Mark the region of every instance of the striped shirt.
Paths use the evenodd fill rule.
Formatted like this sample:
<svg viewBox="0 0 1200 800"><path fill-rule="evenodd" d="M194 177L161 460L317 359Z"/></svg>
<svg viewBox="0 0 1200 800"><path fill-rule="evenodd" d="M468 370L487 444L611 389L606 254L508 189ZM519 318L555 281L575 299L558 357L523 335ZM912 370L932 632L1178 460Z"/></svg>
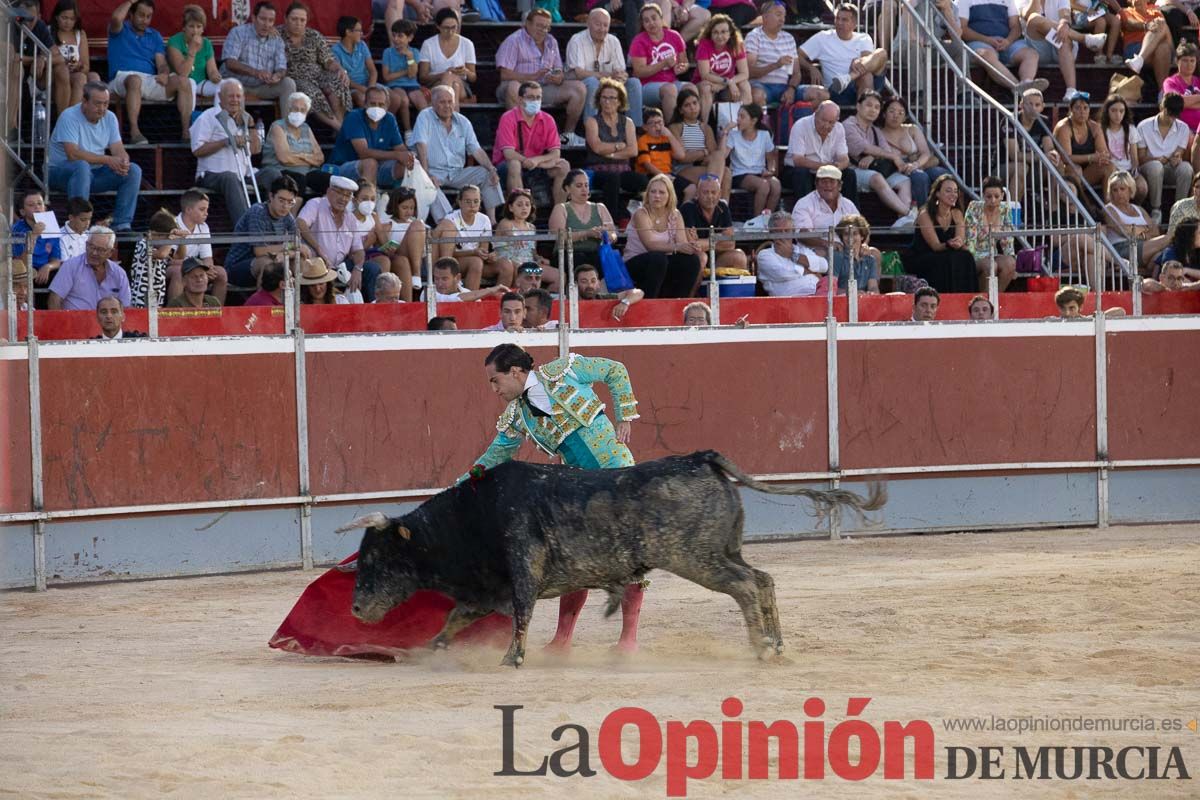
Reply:
<svg viewBox="0 0 1200 800"><path fill-rule="evenodd" d="M744 46L746 52L755 54L758 66L772 63L784 56L790 56L794 59L797 55L797 46L794 36L788 31L780 30L772 40L760 27L751 31L746 37ZM782 66L755 80L765 84L788 84L793 64Z"/></svg>
<svg viewBox="0 0 1200 800"><path fill-rule="evenodd" d="M706 143L703 129L700 123L690 123L682 123L680 140L685 150L702 150L706 149Z"/></svg>

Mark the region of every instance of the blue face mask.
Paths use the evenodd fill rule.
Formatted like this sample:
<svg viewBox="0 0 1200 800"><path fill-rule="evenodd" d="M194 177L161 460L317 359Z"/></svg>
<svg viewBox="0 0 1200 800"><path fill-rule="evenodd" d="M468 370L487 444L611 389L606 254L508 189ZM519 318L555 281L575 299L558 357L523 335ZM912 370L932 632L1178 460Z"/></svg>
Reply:
<svg viewBox="0 0 1200 800"><path fill-rule="evenodd" d="M523 108L527 116L535 116L541 109L541 100L527 100L523 102Z"/></svg>

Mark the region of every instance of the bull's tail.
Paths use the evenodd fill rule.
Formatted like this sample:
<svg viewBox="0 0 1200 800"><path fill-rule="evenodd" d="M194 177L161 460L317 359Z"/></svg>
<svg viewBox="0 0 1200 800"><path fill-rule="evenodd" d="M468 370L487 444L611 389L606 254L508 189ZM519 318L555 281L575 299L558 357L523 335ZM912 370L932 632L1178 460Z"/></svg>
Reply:
<svg viewBox="0 0 1200 800"><path fill-rule="evenodd" d="M845 489L825 490L817 490L791 485L772 485L757 480L744 473L734 464L719 453L709 450L706 455L709 462L739 482L757 491L781 495L789 495L802 497L812 503L818 515L824 517L837 508L845 507L853 510L860 519L865 517L865 512L880 509L887 501L887 492L885 484L878 482L868 483L869 491L867 498Z"/></svg>
<svg viewBox="0 0 1200 800"><path fill-rule="evenodd" d="M336 529L337 534L357 529L366 528L383 528L388 524L389 520L387 516L380 512L373 512L373 513L362 516Z"/></svg>

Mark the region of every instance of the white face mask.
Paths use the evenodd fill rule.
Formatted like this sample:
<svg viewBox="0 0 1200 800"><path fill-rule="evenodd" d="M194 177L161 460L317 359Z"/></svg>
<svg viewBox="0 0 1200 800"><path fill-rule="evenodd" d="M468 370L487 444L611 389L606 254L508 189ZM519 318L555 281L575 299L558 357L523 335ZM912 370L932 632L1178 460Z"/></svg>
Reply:
<svg viewBox="0 0 1200 800"><path fill-rule="evenodd" d="M529 116L534 116L538 114L541 109L541 100L527 100L523 102L523 106L525 113Z"/></svg>
<svg viewBox="0 0 1200 800"><path fill-rule="evenodd" d="M299 112L292 112L287 115L287 120L290 125L298 128L306 121L306 114Z"/></svg>
<svg viewBox="0 0 1200 800"><path fill-rule="evenodd" d="M379 107L371 107L366 109L366 114L371 121L376 123L383 119L387 112L386 109Z"/></svg>
<svg viewBox="0 0 1200 800"><path fill-rule="evenodd" d="M372 214L376 206L376 201L362 201L357 203L357 208L360 214L364 216L368 216Z"/></svg>

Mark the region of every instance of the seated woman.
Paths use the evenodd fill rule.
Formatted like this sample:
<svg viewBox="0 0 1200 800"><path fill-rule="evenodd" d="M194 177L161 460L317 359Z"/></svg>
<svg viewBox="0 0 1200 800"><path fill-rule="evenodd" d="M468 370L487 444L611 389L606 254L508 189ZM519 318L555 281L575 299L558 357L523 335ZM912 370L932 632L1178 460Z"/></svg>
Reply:
<svg viewBox="0 0 1200 800"><path fill-rule="evenodd" d="M908 109L903 97L891 96L884 100L880 120L876 124L880 129L884 140L903 158L904 166L898 170L910 179L912 200L919 206L926 204L932 182L938 177L950 173L947 168L939 166L937 157L932 153L923 134L917 126L908 122Z"/></svg>
<svg viewBox="0 0 1200 800"><path fill-rule="evenodd" d="M689 85L680 79L690 68L687 58L685 42L679 34L666 26L662 12L658 5L649 3L641 7L639 18L642 30L630 43L629 52L632 74L643 83L643 102L646 106L659 108L665 120L673 117L679 91Z"/></svg>
<svg viewBox="0 0 1200 800"><path fill-rule="evenodd" d="M1120 10L1121 39L1125 67L1139 75L1147 64L1152 68L1155 85L1161 86L1169 76L1173 53L1173 43L1172 36L1160 8L1147 0L1133 0L1131 5Z"/></svg>
<svg viewBox="0 0 1200 800"><path fill-rule="evenodd" d="M746 104L739 109L736 122L722 132L722 144L729 158L729 167L732 177L732 187L750 192L754 195L753 204L753 215L758 216L764 209L775 210L781 193L781 184L777 177L778 165L778 153L771 134L762 124L763 108L754 104Z"/></svg>
<svg viewBox="0 0 1200 800"><path fill-rule="evenodd" d="M551 233L567 232L572 242L573 265L591 264L598 265L598 248L603 235L607 233L611 242L615 243L616 227L607 207L602 204L590 202L590 186L587 173L580 169L573 169L566 174L563 181L566 201L555 206L548 221L548 228Z"/></svg>
<svg viewBox="0 0 1200 800"><path fill-rule="evenodd" d="M1200 280L1200 218L1194 217L1186 217L1178 222L1169 245L1162 253L1162 261L1178 261L1183 265L1186 277L1190 280Z"/></svg>
<svg viewBox="0 0 1200 800"><path fill-rule="evenodd" d="M682 156L673 158L672 172L676 177L685 181L688 188L684 192L684 202L694 190L690 188L696 184L702 176L708 174L721 176L721 196L728 201L731 189L731 175L725 167L726 156L724 150L719 146L712 128L701 118L699 93L693 88L685 88L679 92L675 112L668 129L681 144L684 152Z"/></svg>
<svg viewBox="0 0 1200 800"><path fill-rule="evenodd" d="M533 221L536 211L533 202L531 190L525 189L518 189L510 192L505 203L503 217L496 226L495 233L497 237L533 237L537 232ZM550 267L549 261L537 255L535 241L526 242L496 242L495 249L499 268L505 272L515 276L518 268L523 264L532 262L542 267L541 279L554 285L545 287L551 291L557 291L558 271Z"/></svg>
<svg viewBox="0 0 1200 800"><path fill-rule="evenodd" d="M1108 202L1106 206L1105 236L1123 258L1132 263L1134 271L1139 271L1142 267L1153 263L1155 257L1169 245L1168 237L1160 234L1159 228L1145 210L1133 203L1135 184L1133 177L1126 171L1117 171L1110 177L1107 186Z"/></svg>
<svg viewBox="0 0 1200 800"><path fill-rule="evenodd" d="M966 248L964 213L961 208L961 195L958 184L951 175L943 175L934 181L929 199L917 219L917 227L910 250L903 260L905 271L925 279L931 286L941 292L975 293L978 289L975 259Z"/></svg>
<svg viewBox="0 0 1200 800"><path fill-rule="evenodd" d="M349 76L334 57L323 36L317 31L307 26L309 15L307 8L297 0L288 6L281 34L284 42L287 62L287 75L295 81L297 89L311 99L313 116L335 131L339 130L346 111L352 107L349 85Z"/></svg>
<svg viewBox="0 0 1200 800"><path fill-rule="evenodd" d="M429 89L439 84L450 85L454 90L457 103L461 105L469 101L472 95L471 85L476 81L476 58L474 43L457 32L461 29L461 17L453 8L444 8L436 12L434 19L439 35L425 39L420 48L418 67L418 79L421 85Z"/></svg>
<svg viewBox="0 0 1200 800"><path fill-rule="evenodd" d="M854 168L858 187L868 187L898 217L893 226L904 227L914 224L919 210L911 195L912 179L904 172L909 166L899 151L890 145L876 126L882 107L882 97L875 90L866 90L859 95L855 115L844 121L847 149Z"/></svg>
<svg viewBox="0 0 1200 800"><path fill-rule="evenodd" d="M1132 122L1132 114L1126 100L1118 95L1110 95L1105 101L1101 109L1099 123L1105 135L1105 141L1112 158L1115 169L1127 172L1134 177L1136 187L1134 201L1140 204L1148 195L1148 185L1145 178L1139 172L1139 156L1138 147L1141 141L1137 128Z"/></svg>
<svg viewBox="0 0 1200 800"><path fill-rule="evenodd" d="M310 197L324 194L328 187L329 175L320 169L324 162L324 154L316 137L306 119L312 107L312 100L302 92L294 92L287 100L289 110L287 116L272 123L263 142L262 157L262 167L255 176L261 191L265 195L273 181L282 174L288 174L303 189L306 196ZM293 208L293 214L299 213L300 205Z"/></svg>
<svg viewBox="0 0 1200 800"><path fill-rule="evenodd" d="M303 268L297 280L300 292L300 303L314 305L331 304L346 304L350 302L342 295L337 293L334 288L333 283L336 278L336 273L328 267L324 260L320 258L314 258L304 262Z"/></svg>
<svg viewBox="0 0 1200 800"><path fill-rule="evenodd" d="M1004 201L1004 183L999 177L989 176L983 180L981 191L983 200L971 201L965 213L967 236L967 248L975 260L978 276L979 292L987 292L993 254L999 290L1003 292L1016 275L1016 261L1013 237L990 238L989 233L1015 230L1013 204Z"/></svg>
<svg viewBox="0 0 1200 800"><path fill-rule="evenodd" d="M358 188L349 207L353 222L357 226L366 259L376 263L381 273L389 270L391 266L391 253L385 248L390 240L390 226L383 223L376 212L377 202L377 188L371 181L358 180Z"/></svg>
<svg viewBox="0 0 1200 800"><path fill-rule="evenodd" d="M636 196L643 192L647 184L647 175L633 171L630 162L638 153L636 129L631 118L625 113L629 108L625 85L609 78L602 78L595 95L597 114L585 119L584 128L588 151L586 159L587 168L591 170L596 188L603 194L605 205L621 213L620 193L624 191Z"/></svg>
<svg viewBox="0 0 1200 800"><path fill-rule="evenodd" d="M82 101L84 84L91 81L100 81L99 75L91 71L88 38L83 31L83 25L80 12L75 0L59 0L52 13L50 24L55 45L62 56L69 76L69 81L57 81L54 86L54 107L60 112Z"/></svg>
<svg viewBox="0 0 1200 800"><path fill-rule="evenodd" d="M410 303L415 295L415 289L421 285L421 270L424 258L426 231L424 223L416 219L417 203L413 189L397 188L391 191L386 211L391 221L388 240L383 249L391 255L391 272L402 281L401 299Z"/></svg>
<svg viewBox="0 0 1200 800"><path fill-rule="evenodd" d="M676 206L676 197L671 178L664 174L657 174L650 179L641 206L633 216L627 228L627 241L624 256L630 276L637 287L643 290L647 298L667 297L672 298L690 297L694 295L700 279L700 249L689 237L684 221Z"/></svg>
<svg viewBox="0 0 1200 800"><path fill-rule="evenodd" d="M1061 150L1068 155L1065 175L1080 192L1080 196L1086 200L1089 195L1083 191L1085 184L1101 194L1114 168L1104 135L1098 123L1091 119L1087 95L1078 93L1068 101L1068 115L1057 123L1054 129L1054 137Z"/></svg>
<svg viewBox="0 0 1200 800"><path fill-rule="evenodd" d="M752 98L747 57L741 34L735 27L731 19L724 14L716 14L709 19L696 41L696 53L697 67L693 79L699 93L701 102L700 119L708 120L714 101L726 101L742 104L750 103Z"/></svg>
<svg viewBox="0 0 1200 800"><path fill-rule="evenodd" d="M205 12L198 5L186 5L183 9L183 30L171 36L166 42L166 53L169 65L172 71L191 80L194 98L216 97L218 85L221 79L212 43L204 34L207 22Z"/></svg>
<svg viewBox="0 0 1200 800"><path fill-rule="evenodd" d="M513 271L502 266L498 257L486 240L458 241L459 237L490 237L493 231L491 222L485 214L480 213L481 197L480 187L469 185L460 190L458 201L459 208L446 216L434 230L434 239L447 239L433 244L433 259L435 263L442 258L454 258L459 264L463 284L469 291L479 290L483 277L494 278L497 284L511 287L515 278Z"/></svg>
<svg viewBox="0 0 1200 800"><path fill-rule="evenodd" d="M879 282L882 260L880 250L869 245L870 235L869 222L860 214L850 214L842 218L834 228L843 246L835 252L833 262L833 275L836 280L836 286L838 294L847 294L849 287L849 278L853 272L858 293L880 294Z"/></svg>

